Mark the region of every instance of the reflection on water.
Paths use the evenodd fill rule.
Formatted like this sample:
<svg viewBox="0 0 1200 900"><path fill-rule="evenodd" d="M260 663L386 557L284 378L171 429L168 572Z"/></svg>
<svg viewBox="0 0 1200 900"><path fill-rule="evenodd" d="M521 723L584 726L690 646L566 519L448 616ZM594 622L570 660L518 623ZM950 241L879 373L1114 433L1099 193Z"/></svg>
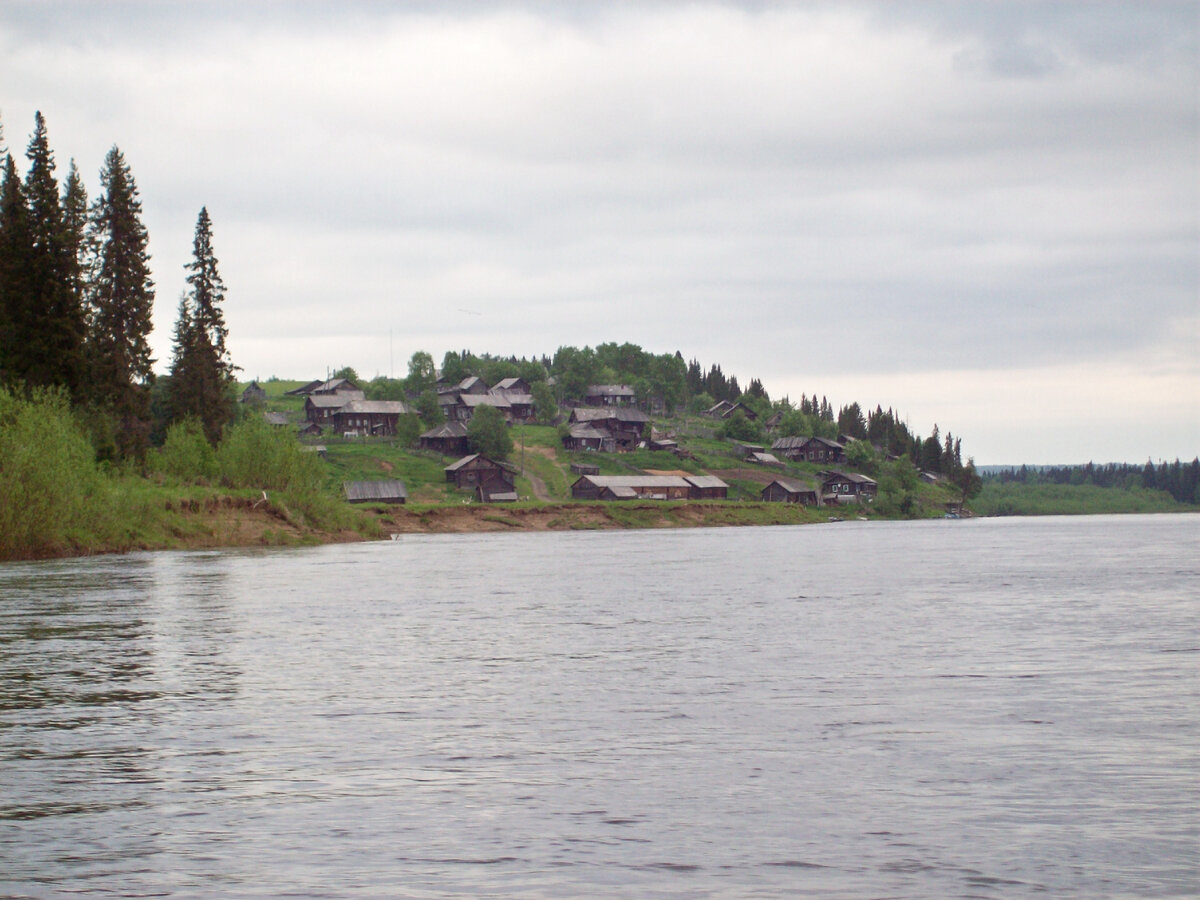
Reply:
<svg viewBox="0 0 1200 900"><path fill-rule="evenodd" d="M0 894L94 893L174 895L736 897L812 894L931 896L1176 896L1196 893L1200 761L1200 611L1196 602L1198 518L1106 518L909 523L654 532L416 537L381 544L280 551L168 554L0 566Z"/></svg>

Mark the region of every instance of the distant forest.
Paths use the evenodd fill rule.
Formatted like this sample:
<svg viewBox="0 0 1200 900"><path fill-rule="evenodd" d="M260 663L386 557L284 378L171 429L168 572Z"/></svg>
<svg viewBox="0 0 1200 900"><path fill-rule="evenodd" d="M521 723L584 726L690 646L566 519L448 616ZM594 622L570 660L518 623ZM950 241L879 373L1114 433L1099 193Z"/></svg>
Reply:
<svg viewBox="0 0 1200 900"><path fill-rule="evenodd" d="M1163 461L1157 467L1149 459L1144 465L1114 464L1096 465L1090 462L1085 465L1065 466L1025 466L991 470L982 476L984 483L1040 485L1093 485L1098 487L1123 489L1140 488L1165 491L1180 503L1200 504L1200 456L1189 463L1183 463L1178 459L1170 463Z"/></svg>

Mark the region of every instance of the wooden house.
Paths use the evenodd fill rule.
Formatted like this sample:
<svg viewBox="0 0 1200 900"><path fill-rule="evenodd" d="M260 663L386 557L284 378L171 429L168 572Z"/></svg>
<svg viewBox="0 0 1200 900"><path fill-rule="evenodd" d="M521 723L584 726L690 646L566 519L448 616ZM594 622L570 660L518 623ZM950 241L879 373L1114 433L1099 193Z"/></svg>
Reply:
<svg viewBox="0 0 1200 900"><path fill-rule="evenodd" d="M819 506L819 497L817 491L811 485L790 479L776 478L763 488L761 496L763 501L772 502L796 503L807 506Z"/></svg>
<svg viewBox="0 0 1200 900"><path fill-rule="evenodd" d="M750 408L739 402L720 401L712 407L705 411L703 414L709 417L723 420L728 418L738 411L741 411L748 420L753 421L758 418L757 412Z"/></svg>
<svg viewBox="0 0 1200 900"><path fill-rule="evenodd" d="M562 438L564 449L572 451L588 450L602 452L614 452L617 446L611 434L605 428L597 427L587 423L576 423L569 426L568 433Z"/></svg>
<svg viewBox="0 0 1200 900"><path fill-rule="evenodd" d="M771 450L777 454L794 461L804 461L820 463L842 463L846 461L845 448L838 442L819 437L804 437L792 436L778 439L772 443Z"/></svg>
<svg viewBox="0 0 1200 900"><path fill-rule="evenodd" d="M334 428L337 433L345 435L372 436L388 436L396 434L399 417L410 412L402 401L362 400L353 400L333 412L332 419Z"/></svg>
<svg viewBox="0 0 1200 900"><path fill-rule="evenodd" d="M598 475L600 470L598 465L589 463L571 463L570 468L571 472L578 475Z"/></svg>
<svg viewBox="0 0 1200 900"><path fill-rule="evenodd" d="M703 412L705 416L718 419L723 418L725 413L732 409L733 404L723 400L718 402Z"/></svg>
<svg viewBox="0 0 1200 900"><path fill-rule="evenodd" d="M631 407L593 408L580 407L572 410L568 421L573 424L588 424L599 430L606 431L611 438L616 450L635 450L640 443L649 417L641 410Z"/></svg>
<svg viewBox="0 0 1200 900"><path fill-rule="evenodd" d="M446 480L455 484L457 489L478 491L485 496L494 493L511 492L515 490L515 474L509 465L493 460L480 454L471 454L456 461L444 469Z"/></svg>
<svg viewBox="0 0 1200 900"><path fill-rule="evenodd" d="M531 384L523 378L517 377L503 379L496 384L491 388L491 392L500 393L506 392L518 394L531 394Z"/></svg>
<svg viewBox="0 0 1200 900"><path fill-rule="evenodd" d="M860 501L869 501L875 497L877 492L877 483L867 476L857 473L846 473L838 471L827 472L821 484L822 503L846 503Z"/></svg>
<svg viewBox="0 0 1200 900"><path fill-rule="evenodd" d="M265 403L267 396L265 389L260 386L255 379L246 387L242 393L240 402L244 404L258 404Z"/></svg>
<svg viewBox="0 0 1200 900"><path fill-rule="evenodd" d="M309 393L313 395L330 395L335 394L343 396L348 399L365 399L365 394L354 382L343 378L334 378L326 381L315 387Z"/></svg>
<svg viewBox="0 0 1200 900"><path fill-rule="evenodd" d="M285 392L285 396L308 396L316 388L323 384L324 380L311 381L297 388Z"/></svg>
<svg viewBox="0 0 1200 900"><path fill-rule="evenodd" d="M305 399L305 416L307 421L322 426L332 426L334 414L350 400L335 394L318 394L312 393Z"/></svg>
<svg viewBox="0 0 1200 900"><path fill-rule="evenodd" d="M608 384L604 385L592 385L588 386L585 393L584 402L586 406L597 407L604 406L627 407L634 405L636 397L634 389L630 385L618 384Z"/></svg>
<svg viewBox="0 0 1200 900"><path fill-rule="evenodd" d="M419 445L422 449L431 450L446 455L460 457L466 454L469 448L469 443L467 426L460 422L447 422L419 435Z"/></svg>
<svg viewBox="0 0 1200 900"><path fill-rule="evenodd" d="M480 378L476 376L467 376L459 382L455 389L461 394L476 395L488 394L489 389L486 383Z"/></svg>
<svg viewBox="0 0 1200 900"><path fill-rule="evenodd" d="M843 445L835 441L819 437L810 437L801 449L803 459L810 462L823 463L842 463L846 461L845 449Z"/></svg>
<svg viewBox="0 0 1200 900"><path fill-rule="evenodd" d="M366 481L344 482L344 489L347 500L352 503L365 503L369 502L391 504L405 504L407 497L407 491L403 482L398 480L380 480L376 481Z"/></svg>
<svg viewBox="0 0 1200 900"><path fill-rule="evenodd" d="M269 411L263 413L264 420L270 425L275 428L280 428L287 427L290 423L287 413L283 412L273 412Z"/></svg>
<svg viewBox="0 0 1200 900"><path fill-rule="evenodd" d="M698 500L722 500L727 499L728 485L717 476L707 475L688 475L683 478L689 485L689 499Z"/></svg>
<svg viewBox="0 0 1200 900"><path fill-rule="evenodd" d="M600 500L645 499L666 500L678 500L687 499L692 487L683 477L654 475L632 476L612 476L584 475L571 485L572 495L575 499Z"/></svg>
<svg viewBox="0 0 1200 900"><path fill-rule="evenodd" d="M470 421L476 409L482 406L490 406L498 409L502 414L506 422L511 424L512 418L512 404L507 395L503 394L474 394L464 393L460 395L460 403L466 410L466 421Z"/></svg>

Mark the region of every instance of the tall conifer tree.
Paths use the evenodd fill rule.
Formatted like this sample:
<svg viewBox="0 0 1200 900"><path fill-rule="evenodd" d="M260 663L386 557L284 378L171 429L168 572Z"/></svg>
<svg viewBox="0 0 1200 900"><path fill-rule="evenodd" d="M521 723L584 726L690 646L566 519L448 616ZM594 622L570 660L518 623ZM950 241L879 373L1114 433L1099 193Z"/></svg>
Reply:
<svg viewBox="0 0 1200 900"><path fill-rule="evenodd" d="M61 205L62 209L63 243L66 253L66 282L74 304L82 314L86 307L86 285L87 253L88 197L77 167L72 158L63 190Z"/></svg>
<svg viewBox="0 0 1200 900"><path fill-rule="evenodd" d="M139 455L146 447L149 431L149 403L148 382L152 375L149 343L154 289L149 270L148 235L141 221L141 205L133 176L120 150L114 146L107 155L101 175L102 193L90 208L89 237L96 251L89 286L90 331L88 337L94 404L112 414L116 427L115 442L118 451L124 456Z"/></svg>
<svg viewBox="0 0 1200 900"><path fill-rule="evenodd" d="M33 247L28 263L27 314L22 340L25 357L25 379L32 385L63 385L76 397L83 378L83 353L84 323L82 307L75 301L68 286L69 252L64 243L63 219L57 184L54 175L55 165L43 116L39 111L35 117L35 128L26 153L30 163L25 189Z"/></svg>
<svg viewBox="0 0 1200 900"><path fill-rule="evenodd" d="M225 295L225 287L212 246L211 220L206 208L202 208L197 221L193 247L193 261L187 264L189 292L182 297L175 332L174 354L169 392L169 403L172 421L193 417L199 420L209 441L215 445L219 441L223 428L233 419L234 403L232 391L234 369L226 345L227 330L221 309Z"/></svg>
<svg viewBox="0 0 1200 900"><path fill-rule="evenodd" d="M11 154L5 154L3 177L0 181L0 381L11 385L24 379L27 366L24 344L25 333L30 316L27 300L30 293L28 289L28 261L33 253L28 211L20 179Z"/></svg>

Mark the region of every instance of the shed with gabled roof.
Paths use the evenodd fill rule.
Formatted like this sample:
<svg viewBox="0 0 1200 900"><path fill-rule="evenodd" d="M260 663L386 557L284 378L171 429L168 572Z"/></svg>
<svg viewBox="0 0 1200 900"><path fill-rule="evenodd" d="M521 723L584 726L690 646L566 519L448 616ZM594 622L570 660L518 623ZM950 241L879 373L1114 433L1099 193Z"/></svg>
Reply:
<svg viewBox="0 0 1200 900"><path fill-rule="evenodd" d="M344 483L344 490L347 500L352 503L364 503L371 502L397 505L406 503L407 491L405 484L398 480L378 480L376 481L357 481Z"/></svg>

